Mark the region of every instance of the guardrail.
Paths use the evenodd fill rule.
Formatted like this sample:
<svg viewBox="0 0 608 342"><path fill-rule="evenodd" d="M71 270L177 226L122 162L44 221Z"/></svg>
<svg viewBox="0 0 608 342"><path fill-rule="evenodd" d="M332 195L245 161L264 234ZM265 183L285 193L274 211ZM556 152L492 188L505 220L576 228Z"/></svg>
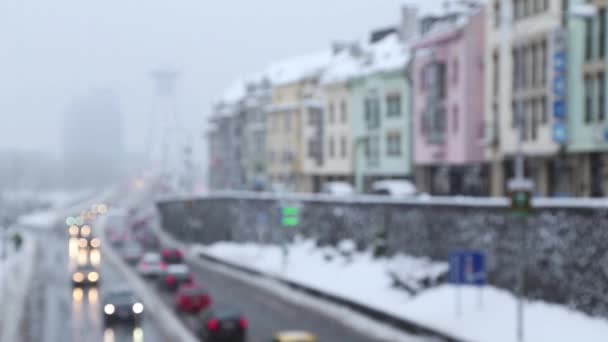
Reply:
<svg viewBox="0 0 608 342"><path fill-rule="evenodd" d="M167 341L194 342L199 340L191 333L173 313L154 291L128 266L124 262L116 253L107 240L104 233L104 224L100 221L101 235L100 233L102 259L112 265L125 279L144 304L145 310L144 314L151 316L153 320L157 323L157 326L162 332Z"/></svg>
<svg viewBox="0 0 608 342"><path fill-rule="evenodd" d="M14 263L6 266L6 272L2 275L5 279L1 279L4 283L3 289L4 293L0 294L0 299L2 299L2 321L0 325L0 342L18 342L23 340L22 332L25 325L25 313L27 294L29 287L23 284L30 284L32 280L37 251L37 243L34 237L30 234L22 232L23 242L19 251L11 258L16 258ZM10 283L9 285L7 277L10 273Z"/></svg>

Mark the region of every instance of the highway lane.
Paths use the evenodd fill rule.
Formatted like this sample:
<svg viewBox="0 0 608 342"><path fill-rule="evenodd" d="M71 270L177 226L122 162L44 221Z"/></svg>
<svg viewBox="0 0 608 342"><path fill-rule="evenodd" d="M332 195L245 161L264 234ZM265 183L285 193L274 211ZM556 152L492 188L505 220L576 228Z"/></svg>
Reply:
<svg viewBox="0 0 608 342"><path fill-rule="evenodd" d="M53 342L57 341L90 342L125 342L129 341L164 342L162 335L151 318L146 316L139 327L120 326L109 328L104 327L101 305L101 301L104 291L113 286L126 286L117 271L101 260L99 254L95 252L89 253L74 246L74 242L70 243L62 226L57 229L52 229L36 232L42 247L39 253L40 258L35 275L36 281L31 285L32 293L28 301L29 337L30 341ZM87 262L100 263L101 283L99 288L95 287L87 289L73 289L71 285L71 270L80 262Z"/></svg>

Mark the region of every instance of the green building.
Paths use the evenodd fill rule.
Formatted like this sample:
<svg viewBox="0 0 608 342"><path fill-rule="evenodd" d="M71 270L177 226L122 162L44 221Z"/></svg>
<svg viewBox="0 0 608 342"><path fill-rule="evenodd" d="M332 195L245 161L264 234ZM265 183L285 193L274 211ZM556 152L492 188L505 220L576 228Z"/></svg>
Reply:
<svg viewBox="0 0 608 342"><path fill-rule="evenodd" d="M567 142L568 161L561 171L568 174L571 180L567 194L581 196L608 196L608 123L606 83L606 74L608 67L606 59L608 40L606 33L608 29L608 20L606 12L607 1L595 1L598 7L598 14L591 19L569 16L567 28L568 52L566 57L568 74L567 121ZM571 9L588 2L584 0L571 0L569 4Z"/></svg>
<svg viewBox="0 0 608 342"><path fill-rule="evenodd" d="M353 128L354 169L357 191L368 191L374 181L390 179L411 179L413 171L412 162L411 135L410 86L406 76L406 68L408 61L408 55L403 44L399 39L397 34L390 34L369 44L365 50L363 67L359 74L349 81L350 99L350 106L352 110Z"/></svg>

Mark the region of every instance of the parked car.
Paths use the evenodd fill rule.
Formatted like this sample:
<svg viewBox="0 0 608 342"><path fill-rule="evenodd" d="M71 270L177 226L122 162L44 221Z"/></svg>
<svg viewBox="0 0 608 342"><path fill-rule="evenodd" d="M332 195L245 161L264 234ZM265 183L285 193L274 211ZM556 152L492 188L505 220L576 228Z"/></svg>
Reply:
<svg viewBox="0 0 608 342"><path fill-rule="evenodd" d="M208 308L211 304L211 298L207 290L205 289L199 284L193 282L189 284L183 284L179 289L175 297L175 301L176 309L181 312L193 314L196 314Z"/></svg>
<svg viewBox="0 0 608 342"><path fill-rule="evenodd" d="M143 315L144 307L141 301L139 301L131 290L125 289L112 289L103 297L102 304L105 324L109 325L120 322L125 322L137 324L141 321Z"/></svg>
<svg viewBox="0 0 608 342"><path fill-rule="evenodd" d="M96 286L100 281L100 275L99 271L90 264L83 265L79 266L72 275L72 283L73 287L77 287Z"/></svg>
<svg viewBox="0 0 608 342"><path fill-rule="evenodd" d="M245 342L248 328L248 321L238 312L228 308L222 308L218 309L208 310L203 316L203 321L204 325L201 330L201 337L203 341L210 342Z"/></svg>
<svg viewBox="0 0 608 342"><path fill-rule="evenodd" d="M341 182L338 181L334 182L327 182L323 184L320 192L324 194L336 196L351 196L355 194L355 189L350 183L346 182Z"/></svg>
<svg viewBox="0 0 608 342"><path fill-rule="evenodd" d="M166 263L167 264L181 264L184 262L183 253L182 251L176 248L163 248L161 252L162 261Z"/></svg>
<svg viewBox="0 0 608 342"><path fill-rule="evenodd" d="M417 195L417 191L415 185L411 182L407 180L383 180L381 181L377 181L372 184L371 193L377 195L384 195L389 196L395 198L399 198L415 196Z"/></svg>
<svg viewBox="0 0 608 342"><path fill-rule="evenodd" d="M171 291L176 291L182 284L191 283L193 280L190 270L188 266L184 264L175 264L171 265L168 265L166 271L162 277L159 283L161 288Z"/></svg>
<svg viewBox="0 0 608 342"><path fill-rule="evenodd" d="M278 332L273 336L272 342L318 342L317 337L313 334L308 332L302 331L285 331L283 332Z"/></svg>
<svg viewBox="0 0 608 342"><path fill-rule="evenodd" d="M149 252L143 255L136 267L138 273L142 276L148 278L157 278L164 274L168 266L163 262L161 257L159 253Z"/></svg>

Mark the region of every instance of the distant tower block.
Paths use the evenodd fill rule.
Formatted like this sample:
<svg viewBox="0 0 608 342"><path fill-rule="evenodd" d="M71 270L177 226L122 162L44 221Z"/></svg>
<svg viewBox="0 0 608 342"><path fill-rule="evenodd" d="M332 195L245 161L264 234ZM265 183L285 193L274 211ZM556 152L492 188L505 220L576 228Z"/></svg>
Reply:
<svg viewBox="0 0 608 342"><path fill-rule="evenodd" d="M147 145L149 161L153 164L160 163L158 166L163 178L169 183L174 183L179 176L183 164L180 161L183 142L181 140L183 133L179 122L177 110L177 81L179 77L179 73L176 69L170 68L159 68L150 72L151 77L153 78L156 86L156 93L154 97L152 109L152 116L150 121L149 140Z"/></svg>

